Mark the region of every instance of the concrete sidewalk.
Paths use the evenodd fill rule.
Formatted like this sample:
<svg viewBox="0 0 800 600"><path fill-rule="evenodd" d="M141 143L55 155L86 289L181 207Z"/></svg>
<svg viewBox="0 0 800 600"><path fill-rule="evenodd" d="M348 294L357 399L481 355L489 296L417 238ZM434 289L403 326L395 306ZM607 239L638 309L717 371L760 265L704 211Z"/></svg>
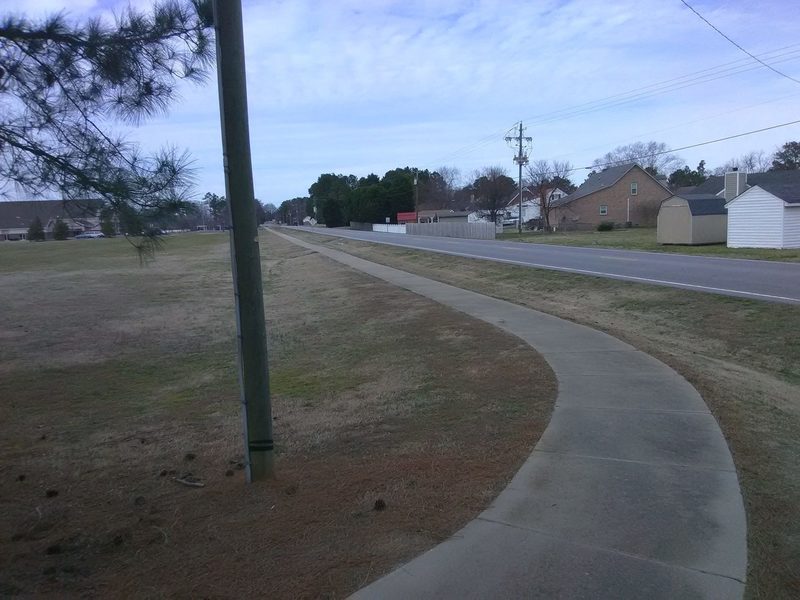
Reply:
<svg viewBox="0 0 800 600"><path fill-rule="evenodd" d="M668 366L607 334L507 302L450 286L274 232L289 240L359 270L497 326L523 339L542 354L557 376L559 391L552 419L528 460L490 507L451 538L353 595L355 599L468 598L607 598L611 599L742 598L746 569L746 519L740 491L730 452L713 416L695 389Z"/></svg>

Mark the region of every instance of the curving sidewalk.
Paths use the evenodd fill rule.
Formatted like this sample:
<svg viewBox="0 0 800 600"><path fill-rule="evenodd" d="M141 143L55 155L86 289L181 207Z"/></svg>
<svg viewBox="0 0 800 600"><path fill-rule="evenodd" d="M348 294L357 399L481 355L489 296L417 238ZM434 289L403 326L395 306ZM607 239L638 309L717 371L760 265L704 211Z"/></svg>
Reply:
<svg viewBox="0 0 800 600"><path fill-rule="evenodd" d="M742 598L746 571L746 519L736 472L726 443L713 416L696 390L673 370L652 357L604 333L527 308L420 277L273 231L276 235L386 281L493 324L523 339L543 355L557 376L559 391L552 419L530 457L490 507L446 541L354 594L354 599L469 598L608 598L613 599Z"/></svg>

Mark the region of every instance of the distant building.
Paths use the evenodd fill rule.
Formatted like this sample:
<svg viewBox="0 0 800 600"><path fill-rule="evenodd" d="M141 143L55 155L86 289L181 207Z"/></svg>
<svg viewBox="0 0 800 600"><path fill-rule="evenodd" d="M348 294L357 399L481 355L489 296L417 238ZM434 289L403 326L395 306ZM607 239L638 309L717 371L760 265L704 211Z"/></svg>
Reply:
<svg viewBox="0 0 800 600"><path fill-rule="evenodd" d="M617 225L629 224L636 226L655 226L660 203L673 195L665 186L637 164L632 163L605 169L592 175L578 188L570 194L551 203L550 224L561 230L593 230L602 222L612 222Z"/></svg>
<svg viewBox="0 0 800 600"><path fill-rule="evenodd" d="M41 220L47 238L52 238L54 225L59 218L66 223L71 235L87 232L100 231L99 202L88 200L72 201L58 200L0 201L0 241L26 240L28 229L37 216Z"/></svg>

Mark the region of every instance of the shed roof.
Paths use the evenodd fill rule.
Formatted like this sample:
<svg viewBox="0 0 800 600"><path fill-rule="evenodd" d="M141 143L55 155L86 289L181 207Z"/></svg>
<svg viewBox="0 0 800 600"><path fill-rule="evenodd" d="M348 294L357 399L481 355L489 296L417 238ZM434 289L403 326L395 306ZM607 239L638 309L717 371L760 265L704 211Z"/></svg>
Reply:
<svg viewBox="0 0 800 600"><path fill-rule="evenodd" d="M699 216L727 214L726 203L724 199L713 194L683 194L678 196L686 201L692 216Z"/></svg>

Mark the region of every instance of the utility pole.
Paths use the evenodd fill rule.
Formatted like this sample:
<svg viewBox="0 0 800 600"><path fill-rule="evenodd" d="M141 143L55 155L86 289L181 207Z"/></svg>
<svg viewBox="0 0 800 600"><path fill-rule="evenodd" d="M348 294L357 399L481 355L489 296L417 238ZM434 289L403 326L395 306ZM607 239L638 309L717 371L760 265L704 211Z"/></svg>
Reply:
<svg viewBox="0 0 800 600"><path fill-rule="evenodd" d="M418 224L419 221L419 215L418 202L419 198L418 189L418 173L415 168L414 174L414 178L413 180L415 192L415 219Z"/></svg>
<svg viewBox="0 0 800 600"><path fill-rule="evenodd" d="M244 423L244 441L246 456L246 475L248 483L274 477L274 460L271 411L261 265L251 159L247 102L241 1L237 0L213 0L214 25L216 32L216 50L226 192L231 220L231 253L236 312L239 356L239 375Z"/></svg>
<svg viewBox="0 0 800 600"><path fill-rule="evenodd" d="M522 234L522 212L523 192L522 173L523 165L528 163L528 157L523 148L523 143L527 144L532 142L532 137L523 137L523 131L524 131L522 122L520 122L518 136L506 136L505 141L510 143L514 142L518 142L518 153L513 160L519 165L519 177L518 181L519 195L518 210L519 208L518 221L518 233Z"/></svg>

